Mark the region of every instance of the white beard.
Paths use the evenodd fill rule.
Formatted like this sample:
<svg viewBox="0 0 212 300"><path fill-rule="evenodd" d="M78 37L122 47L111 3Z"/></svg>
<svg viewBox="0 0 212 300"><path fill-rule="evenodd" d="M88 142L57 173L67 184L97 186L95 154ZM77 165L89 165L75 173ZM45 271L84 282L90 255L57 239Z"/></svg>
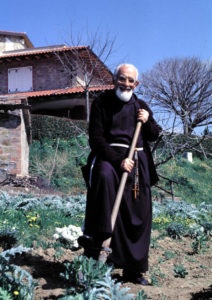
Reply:
<svg viewBox="0 0 212 300"><path fill-rule="evenodd" d="M123 91L118 87L115 92L116 92L116 96L122 101L127 102L131 99L133 92L132 90L124 91Z"/></svg>

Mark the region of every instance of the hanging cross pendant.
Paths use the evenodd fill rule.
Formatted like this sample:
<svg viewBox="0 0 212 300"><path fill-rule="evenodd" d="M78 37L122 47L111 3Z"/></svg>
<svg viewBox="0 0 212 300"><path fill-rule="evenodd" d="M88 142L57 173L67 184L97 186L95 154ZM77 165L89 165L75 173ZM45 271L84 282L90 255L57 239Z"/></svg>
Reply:
<svg viewBox="0 0 212 300"><path fill-rule="evenodd" d="M133 186L132 190L134 193L134 198L137 199L137 197L139 194L139 185L135 185L134 183L134 188Z"/></svg>

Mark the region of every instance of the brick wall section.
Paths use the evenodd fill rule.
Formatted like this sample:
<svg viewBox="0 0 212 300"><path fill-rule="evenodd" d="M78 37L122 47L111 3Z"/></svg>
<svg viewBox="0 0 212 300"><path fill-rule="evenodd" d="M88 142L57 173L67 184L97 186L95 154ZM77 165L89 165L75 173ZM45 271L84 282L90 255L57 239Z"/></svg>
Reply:
<svg viewBox="0 0 212 300"><path fill-rule="evenodd" d="M15 110L15 111L7 113L0 111L0 168L6 170L8 174L15 174L25 176L23 175L28 175L28 156L24 154L27 153L28 155L28 145L26 137L25 126L23 121L22 110Z"/></svg>
<svg viewBox="0 0 212 300"><path fill-rule="evenodd" d="M9 61L4 60L0 60L0 94L8 94L8 69L13 68L32 66L33 78L33 90L36 91L55 89L65 88L70 86L70 76L64 72L64 68L58 60L56 55L52 54L52 55L48 57L40 56L36 58L35 56L28 57L28 60L24 59L20 61L13 60Z"/></svg>

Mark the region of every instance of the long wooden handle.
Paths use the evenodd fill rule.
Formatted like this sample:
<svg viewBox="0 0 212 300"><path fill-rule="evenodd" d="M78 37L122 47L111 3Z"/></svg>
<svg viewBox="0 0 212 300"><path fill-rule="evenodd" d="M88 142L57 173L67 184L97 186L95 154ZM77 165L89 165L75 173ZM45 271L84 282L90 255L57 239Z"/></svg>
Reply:
<svg viewBox="0 0 212 300"><path fill-rule="evenodd" d="M115 200L111 216L111 222L112 232L113 232L115 225L119 209L125 186L127 180L128 174L129 173L125 171L122 175L120 183L117 194ZM140 131L141 130L142 122L140 121L138 121L133 138L129 153L127 158L132 159L134 154L135 149ZM106 247L109 248L111 241L111 237L109 238L103 242L102 247Z"/></svg>

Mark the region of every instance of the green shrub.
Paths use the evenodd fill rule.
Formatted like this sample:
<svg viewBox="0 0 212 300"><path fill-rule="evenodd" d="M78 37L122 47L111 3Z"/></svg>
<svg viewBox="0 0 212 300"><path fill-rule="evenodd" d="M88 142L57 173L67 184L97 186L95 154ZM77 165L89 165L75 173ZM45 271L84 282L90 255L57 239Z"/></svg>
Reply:
<svg viewBox="0 0 212 300"><path fill-rule="evenodd" d="M32 139L35 140L41 140L45 138L51 139L55 139L59 138L67 140L71 139L76 136L81 135L85 135L87 132L88 123L85 121L75 121L65 118L56 117L44 115L31 115L32 123Z"/></svg>
<svg viewBox="0 0 212 300"><path fill-rule="evenodd" d="M89 152L89 148L87 142L87 136L78 136L67 140L57 139L52 140L45 138L39 141L35 140L30 146L30 163L29 167L30 173L35 176L39 176L46 179L47 185L50 185L65 193L76 191L81 191L85 190L85 185L84 180L81 173L81 166L86 164L87 157Z"/></svg>

